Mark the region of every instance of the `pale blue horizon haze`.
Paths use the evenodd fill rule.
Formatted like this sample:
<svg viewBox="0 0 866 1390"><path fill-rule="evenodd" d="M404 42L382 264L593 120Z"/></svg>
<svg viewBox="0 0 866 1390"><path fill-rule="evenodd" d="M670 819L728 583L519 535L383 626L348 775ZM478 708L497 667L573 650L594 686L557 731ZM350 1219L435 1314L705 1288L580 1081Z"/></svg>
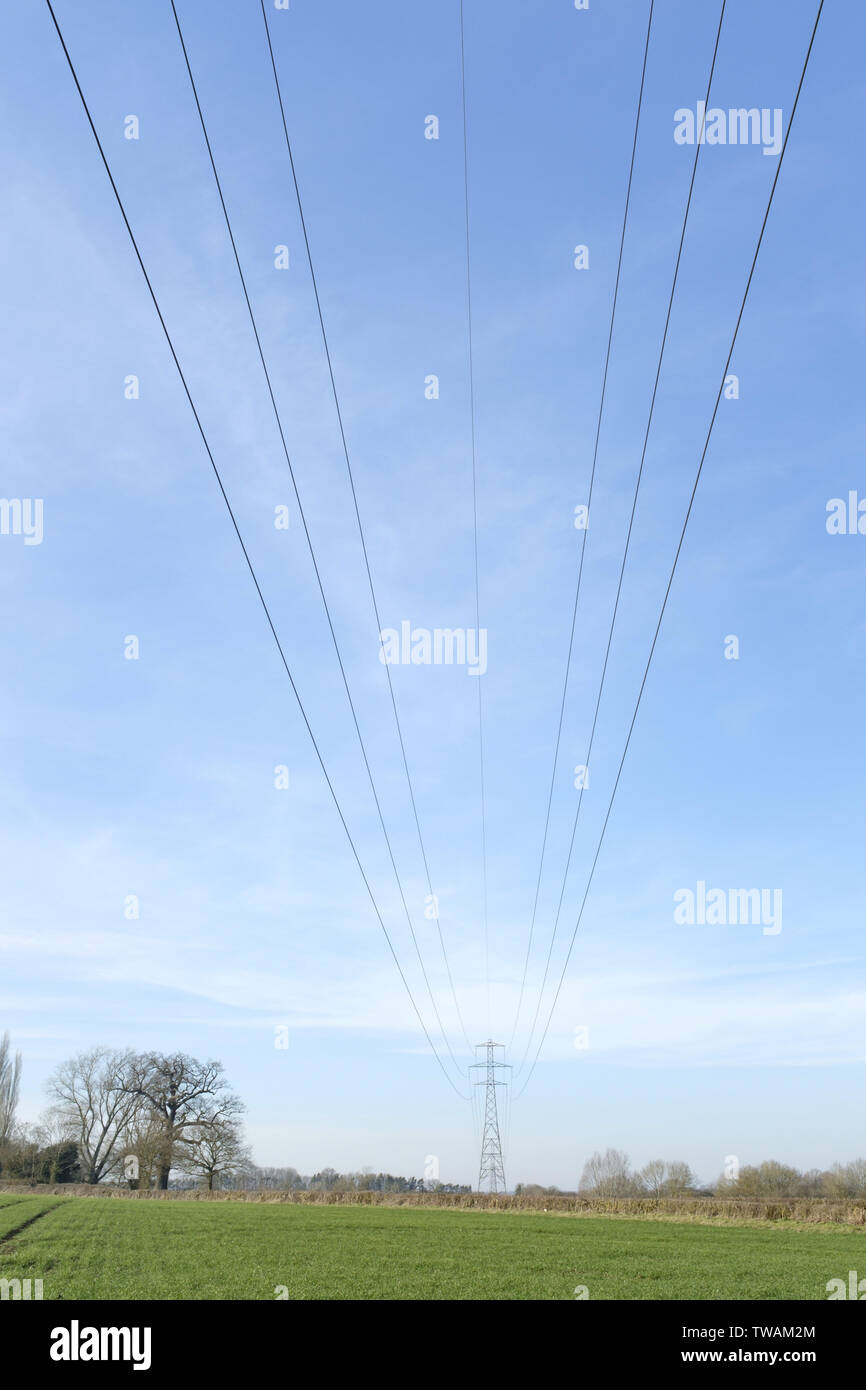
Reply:
<svg viewBox="0 0 866 1390"><path fill-rule="evenodd" d="M3 497L44 499L43 538L0 535L4 679L1 683L0 1027L24 1055L20 1116L36 1121L63 1058L97 1044L218 1057L247 1106L246 1129L257 1162L422 1175L430 1154L442 1180L474 1183L478 1143L470 1106L446 1083L413 1013L351 855L201 443L45 4L16 4L4 16ZM685 1159L706 1183L726 1162L778 1159L807 1169L864 1154L862 939L866 535L829 535L827 501L866 491L862 464L864 14L851 3L825 6L731 365L740 399L722 400L625 767L549 1035L526 1093L512 1104L505 1158L507 1180L573 1186L596 1148L623 1148L637 1167L656 1156ZM391 671L456 996L472 1043L509 1041L519 1003L586 502L649 4L465 0L480 618L489 668L395 665ZM268 13L302 198L383 627L475 628L459 4L295 0ZM169 3L54 7L306 710L404 971L447 1070L463 1092L438 1032L387 858L245 308ZM392 715L258 1L176 2L334 624L431 986L461 1071L471 1059L446 981ZM674 141L675 112L703 100L720 5L656 0L573 660L524 1008L508 1062L525 1053L564 870L695 149ZM757 145L703 146L589 779L541 1019L558 980L599 837L778 159ZM711 104L782 110L786 129L817 0L728 0ZM674 894L758 887L782 892L782 929L674 922ZM486 983L476 696L481 682L486 760L490 1007ZM275 268L275 247L289 247L289 269Z"/></svg>

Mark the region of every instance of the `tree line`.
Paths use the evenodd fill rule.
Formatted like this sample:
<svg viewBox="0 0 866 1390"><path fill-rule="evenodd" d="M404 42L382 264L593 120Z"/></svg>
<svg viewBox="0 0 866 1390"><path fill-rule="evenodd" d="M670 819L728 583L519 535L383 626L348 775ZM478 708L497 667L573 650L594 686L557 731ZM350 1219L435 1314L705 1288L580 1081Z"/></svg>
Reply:
<svg viewBox="0 0 866 1390"><path fill-rule="evenodd" d="M342 1174L329 1167L306 1177L293 1168L255 1166L241 1130L242 1101L229 1089L221 1062L199 1060L181 1053L138 1052L97 1047L62 1062L46 1084L50 1103L37 1125L18 1124L15 1119L21 1075L21 1053L12 1054L8 1032L0 1040L0 1178L39 1183L123 1183L134 1189L203 1186L208 1189L243 1190L271 1188L302 1191L440 1192L469 1193L469 1187L366 1171Z"/></svg>
<svg viewBox="0 0 866 1390"><path fill-rule="evenodd" d="M654 1159L639 1170L633 1170L628 1155L616 1149L607 1149L605 1153L595 1152L585 1165L578 1188L580 1193L604 1198L649 1196L656 1197L710 1196L757 1200L788 1198L866 1198L866 1159L859 1158L847 1163L836 1163L828 1170L814 1169L806 1172L771 1159L756 1165L740 1165L732 1159L715 1183L703 1186L685 1162Z"/></svg>
<svg viewBox="0 0 866 1390"><path fill-rule="evenodd" d="M17 1125L16 1114L21 1072L21 1054L12 1055L7 1033L0 1040L0 1177L33 1181L98 1183L111 1180L122 1181L133 1187L167 1189L171 1173L187 1176L211 1189L252 1162L240 1127L244 1104L229 1088L221 1062L202 1061L181 1053L138 1052L97 1047L61 1063L46 1084L50 1103L37 1125Z"/></svg>
<svg viewBox="0 0 866 1390"><path fill-rule="evenodd" d="M470 1186L395 1175L383 1172L375 1173L369 1170L340 1173L329 1167L309 1176L304 1176L292 1167L262 1167L253 1165L247 1170L235 1175L226 1185L236 1190L256 1190L303 1191L408 1193L419 1192L436 1192L466 1195L472 1191Z"/></svg>
<svg viewBox="0 0 866 1390"><path fill-rule="evenodd" d="M206 1189L469 1193L470 1187L366 1171L341 1174L329 1167L306 1177L293 1168L255 1166L242 1129L243 1102L229 1087L221 1062L200 1060L181 1053L139 1052L96 1047L60 1064L46 1084L50 1103L37 1125L18 1124L16 1117L21 1075L21 1054L12 1052L8 1032L0 1037L0 1179L48 1183L123 1183L134 1189L202 1186ZM805 1172L774 1160L740 1167L734 1160L713 1185L702 1185L686 1162L655 1159L635 1171L626 1153L612 1148L593 1154L583 1168L578 1193L599 1198L721 1196L750 1200L803 1197L866 1198L866 1158ZM556 1194L560 1189L519 1182L515 1195Z"/></svg>

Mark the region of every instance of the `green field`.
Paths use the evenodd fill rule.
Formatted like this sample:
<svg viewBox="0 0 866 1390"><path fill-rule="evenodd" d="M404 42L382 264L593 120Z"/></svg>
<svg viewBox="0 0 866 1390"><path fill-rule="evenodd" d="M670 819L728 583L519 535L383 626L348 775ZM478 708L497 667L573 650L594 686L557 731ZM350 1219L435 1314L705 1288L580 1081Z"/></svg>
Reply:
<svg viewBox="0 0 866 1390"><path fill-rule="evenodd" d="M571 1218L532 1212L510 1214L418 1209L11 1196L0 1194L0 1278L43 1279L45 1299L203 1299L274 1300L277 1286L286 1286L289 1299L490 1299L573 1300L577 1285L587 1286L590 1299L826 1299L826 1281L866 1266L866 1231L812 1230L605 1218Z"/></svg>

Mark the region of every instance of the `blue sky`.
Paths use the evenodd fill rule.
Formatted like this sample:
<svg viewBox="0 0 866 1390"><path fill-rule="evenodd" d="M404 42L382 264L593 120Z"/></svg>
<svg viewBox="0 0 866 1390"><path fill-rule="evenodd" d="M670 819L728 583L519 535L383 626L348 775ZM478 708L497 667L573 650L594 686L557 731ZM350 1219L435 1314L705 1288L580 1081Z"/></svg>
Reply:
<svg viewBox="0 0 866 1390"><path fill-rule="evenodd" d="M273 647L45 7L18 5L3 49L3 496L44 499L44 541L1 535L0 1014L25 1058L22 1114L35 1118L47 1076L68 1054L97 1042L219 1056L245 1101L259 1162L420 1173L435 1153L444 1179L472 1181L478 1168L470 1110L446 1084L418 1031ZM857 230L864 19L855 6L828 6L817 39L731 370L741 398L723 402L607 838L545 1050L511 1123L507 1177L571 1185L598 1146L686 1159L706 1179L732 1154L809 1167L862 1153L864 537L827 535L826 503L865 493L860 398L864 308ZM508 1040L513 1025L535 884L577 563L573 507L586 499L648 6L468 0L466 10L483 681L487 775L491 1009L487 1017L482 909L475 679L463 667L394 667L393 676L442 926L469 1038ZM458 6L297 0L270 19L331 349L384 625L474 627ZM58 3L56 12L328 767L395 944L431 1029L434 1027L369 791L256 353L169 6ZM364 572L258 5L183 1L178 7L310 528L424 960L460 1066L468 1063L438 952ZM535 1007L578 792L693 155L673 141L674 112L703 98L719 6L660 0L656 6L579 621L527 997ZM777 160L755 146L704 147L576 853L553 963L557 977L595 849ZM781 107L787 121L816 5L804 0L728 1L715 82L719 107ZM704 882L783 890L784 927L675 925L674 893ZM440 117L440 140L424 140L424 117ZM274 507L291 507L288 532L273 527ZM424 399L424 377L440 376L440 399ZM575 244L590 250L589 270L572 267ZM124 660L124 638L140 638L140 660ZM274 269L274 246L288 245L291 267ZM124 399L124 378L140 377L140 399ZM139 141L125 140L124 117L141 121ZM140 920L124 918L124 900L140 898ZM274 1027L289 1027L289 1048L274 1048ZM725 637L741 640L738 661L724 657Z"/></svg>

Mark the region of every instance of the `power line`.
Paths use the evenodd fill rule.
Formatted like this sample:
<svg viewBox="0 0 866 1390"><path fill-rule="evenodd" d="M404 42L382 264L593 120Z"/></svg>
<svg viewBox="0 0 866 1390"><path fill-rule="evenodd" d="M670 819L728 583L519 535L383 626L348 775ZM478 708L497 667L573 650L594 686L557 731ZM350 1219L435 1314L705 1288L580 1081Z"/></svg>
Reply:
<svg viewBox="0 0 866 1390"><path fill-rule="evenodd" d="M322 601L348 702L386 846L419 964L438 1026L456 1068L460 1071L438 1009L422 956L400 877L356 711L308 526L287 445L284 430L258 328L221 185L199 97L174 0L170 0L171 6L192 91L232 248L272 407Z"/></svg>
<svg viewBox="0 0 866 1390"><path fill-rule="evenodd" d="M480 645L480 606L478 532L476 425L471 270L468 129L465 58L464 3L460 0L459 17L463 144L467 311L472 480L475 608L476 624L476 640ZM490 1026L490 988L486 808L482 686L480 673L477 682L482 864L482 889L485 967L488 1031Z"/></svg>
<svg viewBox="0 0 866 1390"><path fill-rule="evenodd" d="M738 335L781 170L787 146L825 0L820 0L779 157L760 231L711 417L669 578L618 770L576 922L549 1014L528 1075L518 1097L523 1095L531 1079L552 1020L594 875L641 702L693 506Z"/></svg>
<svg viewBox="0 0 866 1390"><path fill-rule="evenodd" d="M703 113L690 180L656 370L620 571L588 746L583 765L588 769L590 762L618 611L649 439L665 352L698 166L703 139L706 112L709 102L727 0L722 1L703 109ZM581 785L550 943L536 1008L525 1051L517 1071L522 1069L531 1048L537 1024L549 971L567 884L585 787L585 780Z"/></svg>
<svg viewBox="0 0 866 1390"><path fill-rule="evenodd" d="M264 0L260 0L269 54L301 224L338 424L378 632L383 631L356 490L347 439L319 292L290 137ZM384 664L404 770L429 894L436 909L435 919L452 998L465 1042L471 1047L458 1000L439 918L439 900L433 889L427 854L424 843L389 664Z"/></svg>
<svg viewBox="0 0 866 1390"><path fill-rule="evenodd" d="M654 0L651 0L649 11L631 153L610 320L587 501L587 523L582 533L577 580L563 685L547 803L542 845L531 918L529 935L516 1014L509 1045L513 1045L520 1019L536 920L551 814L552 803L573 651L576 623L597 460L621 274L624 246L629 210L654 8Z"/></svg>
<svg viewBox="0 0 866 1390"><path fill-rule="evenodd" d="M107 159L51 1L45 0L87 119L135 254L196 424L262 608L327 785L375 913L421 1028L443 1074L451 1087L464 1099L449 1074L430 1036L398 958L363 866L307 715L236 519L190 390Z"/></svg>

